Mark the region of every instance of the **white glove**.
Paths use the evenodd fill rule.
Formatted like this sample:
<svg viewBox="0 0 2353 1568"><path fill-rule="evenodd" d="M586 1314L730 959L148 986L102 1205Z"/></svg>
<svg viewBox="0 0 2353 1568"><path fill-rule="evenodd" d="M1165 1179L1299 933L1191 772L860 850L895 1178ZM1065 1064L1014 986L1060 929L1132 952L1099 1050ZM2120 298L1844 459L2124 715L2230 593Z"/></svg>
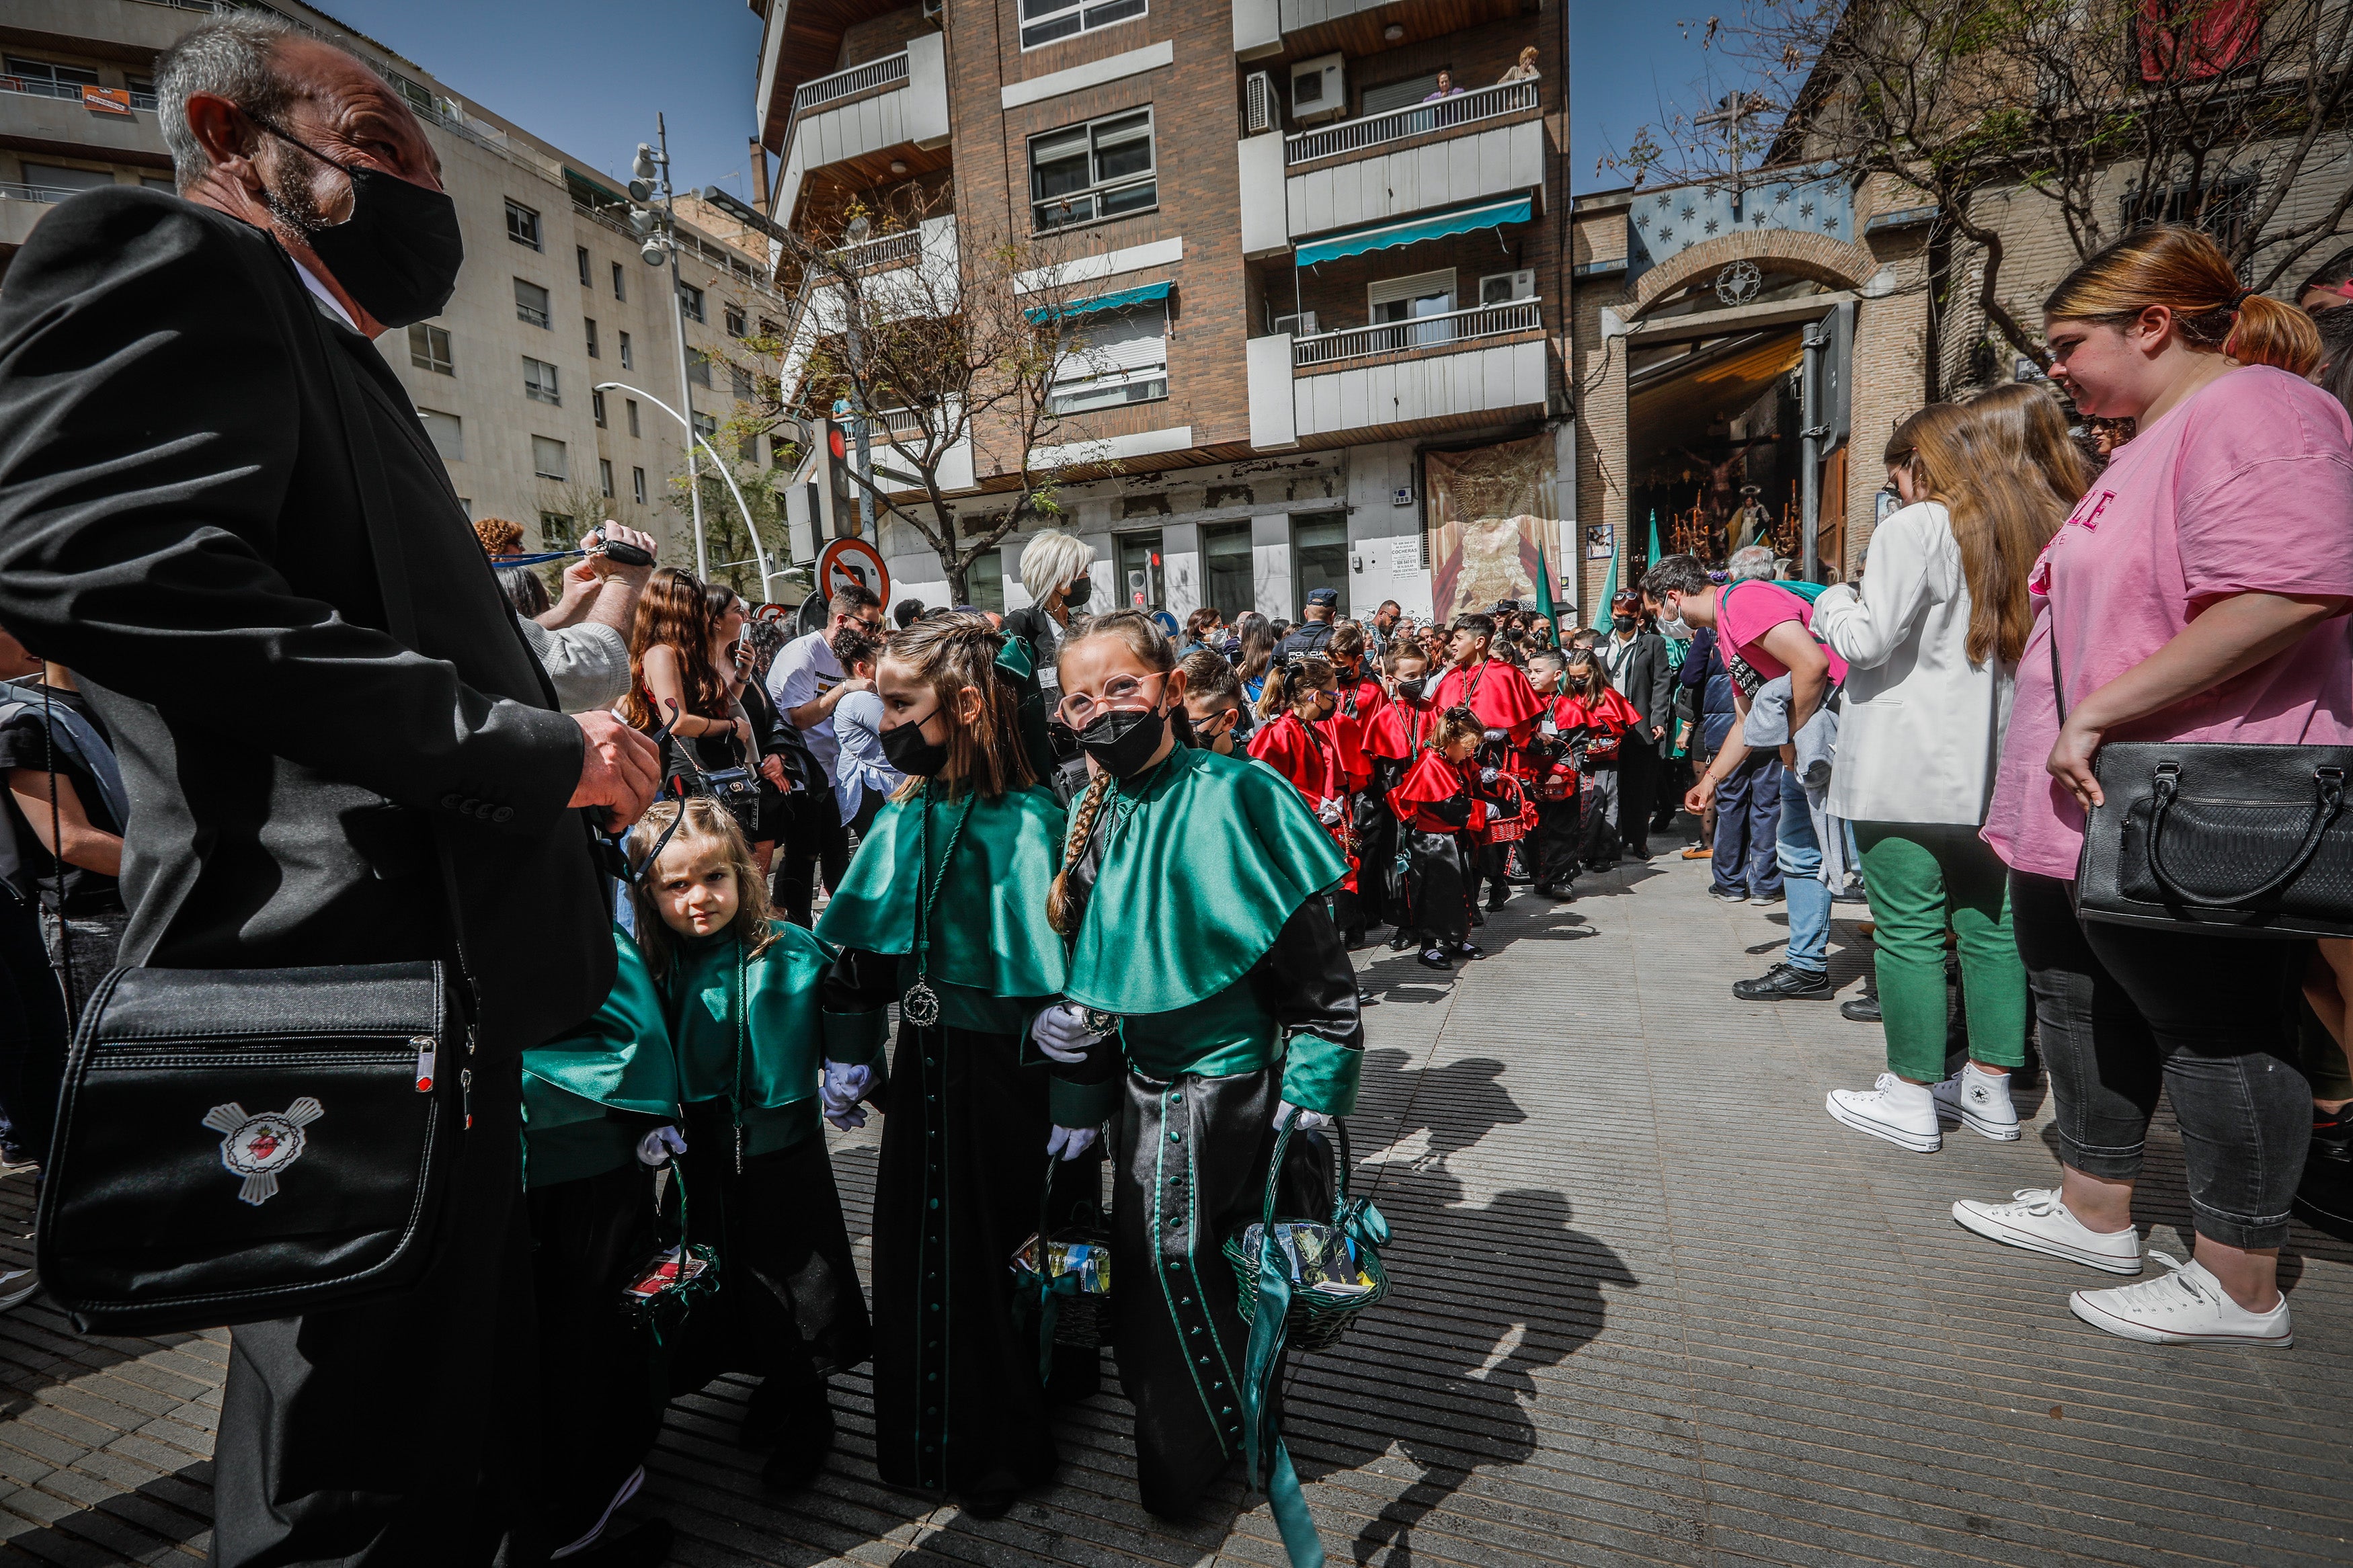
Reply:
<svg viewBox="0 0 2353 1568"><path fill-rule="evenodd" d="M866 1064L846 1064L828 1060L823 1064L820 1095L823 1116L838 1129L846 1131L864 1126L867 1119L858 1104L871 1086L873 1070Z"/></svg>
<svg viewBox="0 0 2353 1568"><path fill-rule="evenodd" d="M1294 1131L1304 1132L1329 1129L1334 1123L1334 1118L1327 1113L1295 1106L1286 1100L1279 1100L1273 1118L1273 1123L1279 1130L1287 1117L1296 1116L1292 1124Z"/></svg>
<svg viewBox="0 0 2353 1568"><path fill-rule="evenodd" d="M1032 1022L1031 1034L1042 1052L1054 1061L1067 1065L1084 1061L1092 1044L1104 1037L1103 1033L1085 1027L1085 1009L1074 1004L1061 1003L1044 1008Z"/></svg>
<svg viewBox="0 0 2353 1568"><path fill-rule="evenodd" d="M637 1147L637 1158L647 1166L659 1167L668 1163L671 1155L687 1152L687 1142L675 1126L663 1126L645 1135Z"/></svg>
<svg viewBox="0 0 2353 1568"><path fill-rule="evenodd" d="M1315 812L1319 821L1327 826L1335 824L1341 820L1345 811L1345 803L1338 797L1326 797L1318 803Z"/></svg>
<svg viewBox="0 0 2353 1568"><path fill-rule="evenodd" d="M1094 1127L1071 1128L1056 1125L1050 1131L1047 1152L1050 1157L1059 1154L1063 1161L1076 1160L1095 1144L1099 1132Z"/></svg>
<svg viewBox="0 0 2353 1568"><path fill-rule="evenodd" d="M1480 779L1482 784L1494 784L1499 779L1499 769L1491 766L1482 768L1480 774Z"/></svg>

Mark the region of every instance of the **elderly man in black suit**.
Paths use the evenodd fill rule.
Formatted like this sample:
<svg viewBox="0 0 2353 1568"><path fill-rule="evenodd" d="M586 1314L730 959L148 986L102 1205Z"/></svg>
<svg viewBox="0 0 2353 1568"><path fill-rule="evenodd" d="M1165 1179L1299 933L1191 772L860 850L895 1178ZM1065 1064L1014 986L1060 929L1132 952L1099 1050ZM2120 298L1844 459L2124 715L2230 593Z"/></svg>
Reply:
<svg viewBox="0 0 2353 1568"><path fill-rule="evenodd" d="M614 958L594 833L641 814L658 785L654 748L606 714L565 715L518 630L413 406L369 340L443 307L462 248L431 145L404 100L359 59L254 16L197 28L160 60L156 85L179 195L114 184L52 210L16 257L0 295L0 624L76 673L116 739L132 805L122 883L132 910L121 959L136 966L259 968L443 958L478 995L475 1078L453 1218L427 1283L401 1301L236 1327L216 1454L216 1564L480 1563L543 1557L529 1522L530 1283L518 1178L518 1053L588 1016L611 984Z"/></svg>

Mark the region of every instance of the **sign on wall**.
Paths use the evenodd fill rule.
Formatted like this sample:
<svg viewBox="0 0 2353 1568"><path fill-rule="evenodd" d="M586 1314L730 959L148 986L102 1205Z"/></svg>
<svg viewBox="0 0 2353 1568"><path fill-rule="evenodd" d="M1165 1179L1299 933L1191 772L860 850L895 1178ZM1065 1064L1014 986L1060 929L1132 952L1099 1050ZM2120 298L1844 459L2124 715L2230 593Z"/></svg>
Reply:
<svg viewBox="0 0 2353 1568"><path fill-rule="evenodd" d="M1426 453L1425 463L1433 618L1442 624L1458 614L1484 611L1504 597L1535 604L1539 555L1557 574L1563 564L1561 523L1552 516L1555 493L1554 440L1548 435L1464 451Z"/></svg>

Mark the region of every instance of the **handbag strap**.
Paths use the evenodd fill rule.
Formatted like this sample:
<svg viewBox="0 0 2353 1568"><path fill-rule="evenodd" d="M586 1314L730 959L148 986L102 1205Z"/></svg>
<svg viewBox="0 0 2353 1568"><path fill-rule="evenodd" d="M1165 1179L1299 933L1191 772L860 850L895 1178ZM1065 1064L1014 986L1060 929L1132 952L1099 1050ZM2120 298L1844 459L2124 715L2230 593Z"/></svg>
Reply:
<svg viewBox="0 0 2353 1568"><path fill-rule="evenodd" d="M2346 799L2344 770L2327 766L2315 771L2316 799L2313 812L2301 842L2284 867L2251 890L2227 895L2218 900L2200 897L2182 888L2166 868L2163 858L2164 827L2179 793L2179 763L2170 761L2159 763L2155 772L2147 856L2150 870L2164 889L2183 903L2219 907L2245 906L2280 889L2302 872L2316 852L2327 828L2339 814Z"/></svg>

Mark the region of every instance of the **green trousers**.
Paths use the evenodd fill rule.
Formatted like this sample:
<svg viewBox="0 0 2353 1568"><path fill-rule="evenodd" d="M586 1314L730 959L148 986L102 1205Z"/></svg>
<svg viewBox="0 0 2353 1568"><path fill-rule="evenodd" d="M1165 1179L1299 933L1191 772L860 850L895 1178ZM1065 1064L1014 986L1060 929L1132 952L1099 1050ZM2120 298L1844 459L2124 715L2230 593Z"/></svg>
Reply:
<svg viewBox="0 0 2353 1568"><path fill-rule="evenodd" d="M2013 938L2005 868L1971 826L1854 822L1854 829L1875 931L1875 970L1890 1071L1915 1081L1934 1082L1945 1078L1947 1014L1944 938L1948 925L1957 936L1971 1058L1988 1066L2022 1066L2028 994L2026 973Z"/></svg>

